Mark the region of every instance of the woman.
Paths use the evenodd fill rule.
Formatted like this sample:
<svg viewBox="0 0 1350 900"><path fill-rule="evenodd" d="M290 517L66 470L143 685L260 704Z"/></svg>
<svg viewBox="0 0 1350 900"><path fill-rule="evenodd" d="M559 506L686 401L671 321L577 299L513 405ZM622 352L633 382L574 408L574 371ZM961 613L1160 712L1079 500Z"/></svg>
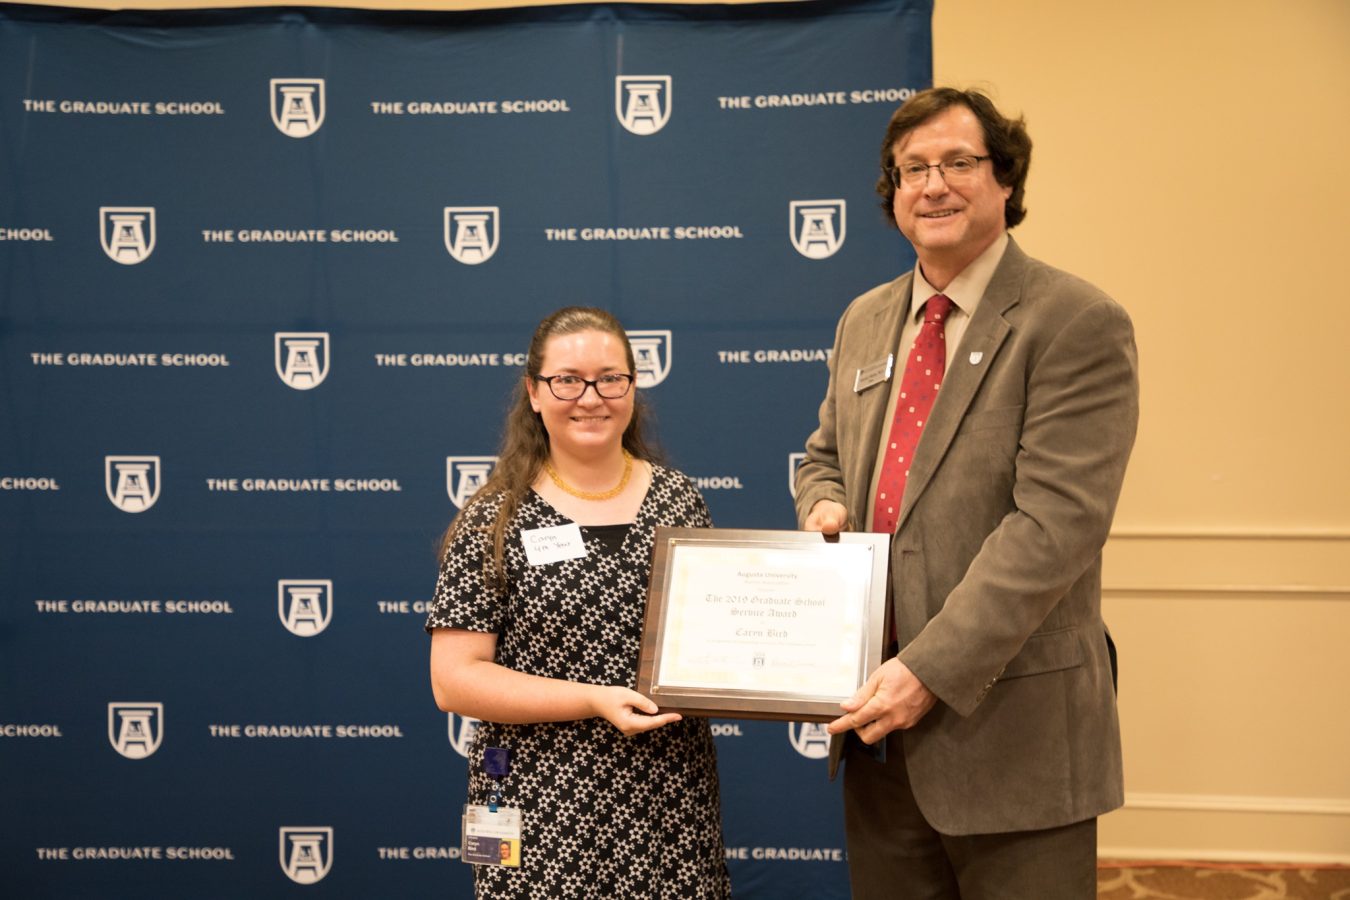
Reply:
<svg viewBox="0 0 1350 900"><path fill-rule="evenodd" d="M494 473L448 529L442 545L442 566L426 628L432 634L431 680L439 708L483 720L470 747L469 804L522 814L520 866L474 865L478 898L723 898L730 895L725 867L714 747L706 720L657 713L657 704L633 690L655 525L710 526L706 504L687 477L656 464L642 434L633 352L620 323L602 309L568 307L546 318L534 333Z"/></svg>

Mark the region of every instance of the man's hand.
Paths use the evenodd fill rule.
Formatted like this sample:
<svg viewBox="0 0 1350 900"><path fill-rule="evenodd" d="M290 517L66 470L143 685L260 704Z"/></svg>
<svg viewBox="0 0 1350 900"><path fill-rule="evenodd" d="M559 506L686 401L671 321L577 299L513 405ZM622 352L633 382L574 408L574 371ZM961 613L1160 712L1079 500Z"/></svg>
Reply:
<svg viewBox="0 0 1350 900"><path fill-rule="evenodd" d="M817 531L829 535L837 534L847 527L847 510L844 505L832 500L823 499L816 502L811 509L802 528L807 531Z"/></svg>
<svg viewBox="0 0 1350 900"><path fill-rule="evenodd" d="M847 713L827 725L827 731L832 735L854 730L863 742L870 745L882 739L893 730L914 727L937 703L937 698L899 658L892 658L876 669L866 683L848 700L840 704ZM821 504L817 504L812 511L813 516Z"/></svg>

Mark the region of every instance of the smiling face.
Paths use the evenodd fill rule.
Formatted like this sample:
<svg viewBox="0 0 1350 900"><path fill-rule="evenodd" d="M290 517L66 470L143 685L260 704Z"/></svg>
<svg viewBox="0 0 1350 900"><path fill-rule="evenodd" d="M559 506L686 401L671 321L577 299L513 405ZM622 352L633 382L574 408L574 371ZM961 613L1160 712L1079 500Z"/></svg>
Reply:
<svg viewBox="0 0 1350 900"><path fill-rule="evenodd" d="M581 397L575 400L558 400L551 392L547 384L531 379L526 383L532 409L539 415L548 434L552 453L584 458L592 458L619 450L624 432L633 416L635 388L619 399L601 399L593 386L587 386ZM557 375L575 375L587 380L594 380L607 373L630 373L624 344L618 336L597 329L553 336L544 345L539 375L546 377Z"/></svg>
<svg viewBox="0 0 1350 900"><path fill-rule="evenodd" d="M898 227L914 246L926 278L940 290L994 242L1005 229L1005 204L1013 189L998 183L990 160L982 160L973 175L955 184L949 184L936 168L930 169L926 181L917 185L903 184L895 190L892 209ZM892 151L893 165L911 162L935 165L958 156L985 156L988 152L980 122L968 107L960 105L950 107L919 125L898 141Z"/></svg>

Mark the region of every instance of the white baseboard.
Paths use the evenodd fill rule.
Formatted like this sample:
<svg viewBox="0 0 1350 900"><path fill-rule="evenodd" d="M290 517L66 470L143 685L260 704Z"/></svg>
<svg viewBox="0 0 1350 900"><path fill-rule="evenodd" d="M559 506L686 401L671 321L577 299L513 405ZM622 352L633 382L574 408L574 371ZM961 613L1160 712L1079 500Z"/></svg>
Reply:
<svg viewBox="0 0 1350 900"><path fill-rule="evenodd" d="M1180 811L1295 814L1350 816L1350 800L1342 798L1307 797L1285 797L1230 795L1202 795L1196 794L1127 792L1125 796L1125 809L1141 809Z"/></svg>
<svg viewBox="0 0 1350 900"><path fill-rule="evenodd" d="M1338 865L1350 865L1350 851L1342 854L1283 852L1278 853L1208 848L1187 849L1174 847L1161 847L1155 848L1131 846L1127 847L1102 845L1098 849L1099 860L1139 861L1155 860L1164 861L1227 862L1282 864L1299 864L1312 867Z"/></svg>

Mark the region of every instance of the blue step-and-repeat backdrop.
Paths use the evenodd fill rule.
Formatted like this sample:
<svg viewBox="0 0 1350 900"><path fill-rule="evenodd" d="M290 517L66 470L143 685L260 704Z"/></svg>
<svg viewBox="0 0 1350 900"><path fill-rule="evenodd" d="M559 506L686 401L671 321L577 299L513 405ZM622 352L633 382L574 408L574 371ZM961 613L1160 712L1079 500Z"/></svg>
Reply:
<svg viewBox="0 0 1350 900"><path fill-rule="evenodd" d="M471 871L457 859L467 736L475 723L439 713L430 696L423 618L436 574L436 537L491 467L507 397L535 323L559 305L609 307L630 331L660 440L673 464L696 479L721 527L794 528L790 477L824 389L835 320L850 298L913 264L908 244L884 223L873 192L880 140L893 108L931 81L931 0L869 0L734 7L592 5L457 14L278 9L111 13L0 4L0 870L4 897L469 897ZM739 898L844 898L848 893L837 785L826 780L821 727L722 719L717 734L730 871Z"/></svg>

